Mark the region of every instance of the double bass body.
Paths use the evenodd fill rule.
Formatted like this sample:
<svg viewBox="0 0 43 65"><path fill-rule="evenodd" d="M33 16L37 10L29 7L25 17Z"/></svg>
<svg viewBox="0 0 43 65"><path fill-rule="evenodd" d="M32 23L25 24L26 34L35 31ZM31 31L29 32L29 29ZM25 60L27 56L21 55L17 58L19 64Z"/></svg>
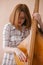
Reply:
<svg viewBox="0 0 43 65"><path fill-rule="evenodd" d="M36 35L36 38L34 50L33 63L33 65L43 65L43 35L38 31Z"/></svg>

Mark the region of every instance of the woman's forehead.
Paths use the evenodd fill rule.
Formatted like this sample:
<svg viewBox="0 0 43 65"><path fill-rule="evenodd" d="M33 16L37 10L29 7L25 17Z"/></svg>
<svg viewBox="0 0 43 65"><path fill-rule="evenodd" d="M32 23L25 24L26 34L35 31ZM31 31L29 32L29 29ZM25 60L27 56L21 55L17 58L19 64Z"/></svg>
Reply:
<svg viewBox="0 0 43 65"><path fill-rule="evenodd" d="M23 11L19 13L21 14L19 16L21 17L25 17L25 13Z"/></svg>

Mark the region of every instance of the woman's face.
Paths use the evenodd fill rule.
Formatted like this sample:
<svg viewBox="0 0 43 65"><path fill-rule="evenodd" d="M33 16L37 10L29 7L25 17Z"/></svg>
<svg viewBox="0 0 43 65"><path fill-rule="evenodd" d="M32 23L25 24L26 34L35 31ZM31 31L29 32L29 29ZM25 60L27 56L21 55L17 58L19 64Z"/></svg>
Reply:
<svg viewBox="0 0 43 65"><path fill-rule="evenodd" d="M15 21L15 25L19 26L19 27L23 25L21 24L23 24L25 20L25 16L24 12L20 12L20 14L18 18L18 21Z"/></svg>

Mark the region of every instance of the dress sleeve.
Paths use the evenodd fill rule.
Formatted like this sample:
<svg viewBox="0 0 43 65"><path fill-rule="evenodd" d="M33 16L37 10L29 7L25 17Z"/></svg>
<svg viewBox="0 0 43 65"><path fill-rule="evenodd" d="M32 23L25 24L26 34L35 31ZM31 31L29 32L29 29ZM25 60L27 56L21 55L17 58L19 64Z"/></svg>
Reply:
<svg viewBox="0 0 43 65"><path fill-rule="evenodd" d="M10 38L10 26L9 25L5 25L3 31L3 47L9 46Z"/></svg>

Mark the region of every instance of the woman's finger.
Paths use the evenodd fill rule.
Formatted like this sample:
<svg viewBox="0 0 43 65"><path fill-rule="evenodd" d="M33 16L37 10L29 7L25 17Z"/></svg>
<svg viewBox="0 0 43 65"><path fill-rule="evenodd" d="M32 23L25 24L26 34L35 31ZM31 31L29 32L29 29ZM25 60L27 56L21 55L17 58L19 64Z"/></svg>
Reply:
<svg viewBox="0 0 43 65"><path fill-rule="evenodd" d="M23 55L19 55L20 62L21 61L25 62L24 61L24 60L22 56Z"/></svg>

